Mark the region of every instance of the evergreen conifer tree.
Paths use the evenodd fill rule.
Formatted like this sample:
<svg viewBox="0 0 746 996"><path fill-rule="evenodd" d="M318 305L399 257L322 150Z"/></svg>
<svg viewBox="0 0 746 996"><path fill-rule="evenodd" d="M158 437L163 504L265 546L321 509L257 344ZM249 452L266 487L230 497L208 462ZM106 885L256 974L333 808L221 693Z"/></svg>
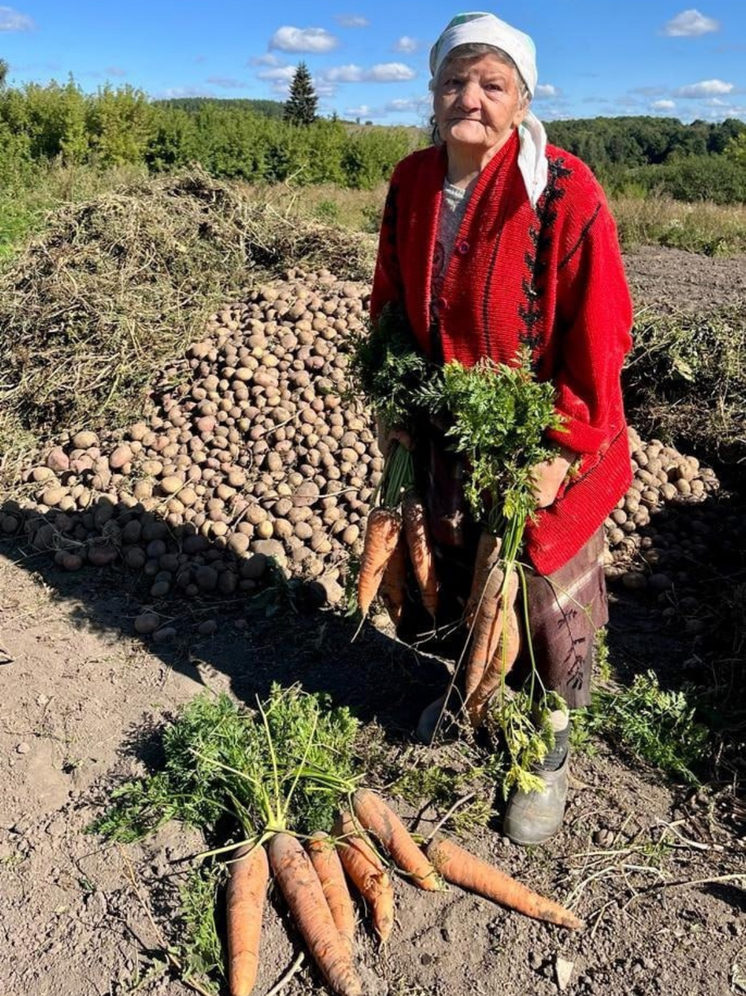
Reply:
<svg viewBox="0 0 746 996"><path fill-rule="evenodd" d="M290 85L289 97L285 104L284 113L285 120L297 125L310 125L315 119L318 99L313 87L309 70L304 62L300 62L296 70Z"/></svg>

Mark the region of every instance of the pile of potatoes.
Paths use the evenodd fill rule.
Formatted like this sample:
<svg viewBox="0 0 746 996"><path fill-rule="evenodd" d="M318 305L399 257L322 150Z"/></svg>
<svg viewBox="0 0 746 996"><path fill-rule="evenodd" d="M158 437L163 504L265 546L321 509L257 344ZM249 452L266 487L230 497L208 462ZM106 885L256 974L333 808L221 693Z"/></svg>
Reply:
<svg viewBox="0 0 746 996"><path fill-rule="evenodd" d="M351 554L360 554L363 525L384 466L370 415L349 396L346 375L353 338L363 330L369 290L366 285L338 280L326 270L310 273L290 270L284 280L257 287L242 301L223 308L210 319L204 339L191 345L183 358L166 367L151 393L146 418L115 434L83 429L63 437L26 476L26 497L0 509L0 533L26 532L34 549L54 551L58 565L73 572L88 563L102 567L117 560L145 574L151 599L163 598L175 589L189 596L253 590L264 578L269 557L294 576L318 579L332 603L343 596L338 581ZM606 521L608 544L606 572L627 588L661 595L675 586L685 591L684 578L707 552L714 524L704 499L720 487L714 471L656 440L645 442L630 429L634 477L631 488Z"/></svg>
<svg viewBox="0 0 746 996"><path fill-rule="evenodd" d="M0 515L0 528L6 535L24 528L36 550L54 549L59 566L76 571L86 562L101 566L118 559L152 577L150 595L158 599L175 587L189 595L215 591L226 594L255 585L269 556L293 574L335 582L350 553L359 553L363 523L383 467L371 418L347 393L346 371L353 336L362 332L368 292L366 285L339 281L326 271L312 274L289 271L285 280L256 288L244 301L225 307L211 318L204 340L190 345L185 358L167 367L153 389L148 417L115 434L82 430L60 440L27 475L29 498Z"/></svg>
<svg viewBox="0 0 746 996"><path fill-rule="evenodd" d="M713 469L701 465L697 457L687 456L657 440L643 441L634 429L629 429L633 479L630 489L605 522L608 547L606 558L607 578L620 579L625 588L659 595L674 590L685 599L696 590L697 575L713 567L713 555L728 543L733 529L739 527L738 516L731 516L715 502L705 500L720 490L720 483Z"/></svg>

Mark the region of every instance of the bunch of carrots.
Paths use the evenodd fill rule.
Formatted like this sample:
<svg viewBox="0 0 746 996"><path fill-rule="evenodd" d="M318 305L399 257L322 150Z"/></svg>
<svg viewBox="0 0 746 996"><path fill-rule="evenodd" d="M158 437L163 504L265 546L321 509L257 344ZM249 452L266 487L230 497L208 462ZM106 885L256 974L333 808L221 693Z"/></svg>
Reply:
<svg viewBox="0 0 746 996"><path fill-rule="evenodd" d="M395 922L394 890L390 869L395 867L412 886L436 892L450 882L536 918L572 929L583 926L576 916L552 900L542 897L443 836L421 843L414 839L393 810L375 792L361 786L359 777L345 760L357 725L346 710L331 710L323 697L307 695L297 688L275 689L254 714L239 709L225 695L215 699L200 696L184 709L164 735L165 767L149 779L121 787L113 805L93 828L115 840L135 840L175 817L211 832L228 811L234 816L239 838L201 856L227 855L226 918L227 974L231 996L249 996L258 974L262 914L271 876L283 896L308 949L329 987L341 996L361 996L363 989L355 964L356 913L347 883L351 882L371 914L373 928L383 944L390 938ZM327 820L332 833L312 827L315 821Z"/></svg>
<svg viewBox="0 0 746 996"><path fill-rule="evenodd" d="M562 427L554 408L554 388L550 382L539 383L532 374L528 352L522 353L513 367L484 359L468 370L454 360L444 366L439 396L432 401L432 411L446 410L451 424L446 435L455 450L466 458L469 474L465 491L473 517L483 526L476 554L471 590L464 615L468 634L465 679L465 708L475 728L484 720L487 706L517 658L520 648L520 627L515 605L522 576L520 557L526 523L537 513L531 469L551 456L545 441L545 431ZM533 662L527 617L524 633Z"/></svg>
<svg viewBox="0 0 746 996"><path fill-rule="evenodd" d="M434 559L423 506L416 492L413 456L408 447L394 439L389 444L378 494L378 504L368 517L357 590L358 605L363 616L367 615L374 600L379 593L393 622L398 625L404 605L409 564L424 607L435 621L438 605L438 584L434 567ZM417 422L427 417L424 400L440 377L440 370L420 353L401 309L389 304L367 335L358 342L353 358L351 373L357 389L375 413L380 426L401 431L415 438Z"/></svg>
<svg viewBox="0 0 746 996"><path fill-rule="evenodd" d="M445 837L437 836L421 848L395 813L376 793L360 788L352 795L352 810L340 812L332 836L322 831L312 834L304 849L293 836L277 831L268 843L269 861L261 844L239 857L228 884L228 923L229 979L231 996L249 996L256 981L264 900L270 868L312 956L331 989L340 996L362 996L362 986L356 972L354 958L355 911L345 877L345 872L370 910L375 932L383 944L389 940L395 921L394 890L387 868L369 834L383 847L399 871L415 886L427 891L443 891L445 880L531 917L571 929L581 929L584 923L563 906L533 891Z"/></svg>
<svg viewBox="0 0 746 996"><path fill-rule="evenodd" d="M464 620L467 637L458 667L463 666L463 707L473 727L480 726L520 652L522 635L532 664L531 702L538 677L529 636L528 608L523 598L524 625L520 624L517 607L519 589L525 586L520 558L526 523L537 514L531 469L551 456L545 440L547 430L562 428L554 407L554 388L550 382L538 382L532 373L529 351L521 352L511 366L484 359L468 370L455 360L439 368L423 357L400 311L385 311L367 339L359 345L353 366L359 389L382 423L409 431L424 419L435 419L447 425L446 437L454 451L464 457L468 472L465 491L472 515L482 528ZM405 550L409 553L424 605L434 613L437 594L432 555L422 507L412 493L414 470L412 454L394 441L387 455L381 489L381 505L369 515L358 585L358 603L365 616L378 591L396 623L403 606L406 571ZM527 789L531 778L516 758L517 749L508 744L515 774ZM508 717L503 694L498 722ZM503 722L505 740L510 741L511 722ZM542 750L540 735L533 747Z"/></svg>

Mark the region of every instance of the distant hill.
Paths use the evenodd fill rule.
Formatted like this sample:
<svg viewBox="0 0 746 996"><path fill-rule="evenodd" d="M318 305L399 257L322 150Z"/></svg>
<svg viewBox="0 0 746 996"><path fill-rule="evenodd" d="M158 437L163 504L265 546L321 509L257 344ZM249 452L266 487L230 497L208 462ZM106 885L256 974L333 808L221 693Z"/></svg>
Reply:
<svg viewBox="0 0 746 996"><path fill-rule="evenodd" d="M152 102L157 106L179 109L192 114L197 113L204 105L216 104L225 109L242 110L269 118L281 119L283 117L284 103L279 101L260 99L197 97L183 97L159 100Z"/></svg>

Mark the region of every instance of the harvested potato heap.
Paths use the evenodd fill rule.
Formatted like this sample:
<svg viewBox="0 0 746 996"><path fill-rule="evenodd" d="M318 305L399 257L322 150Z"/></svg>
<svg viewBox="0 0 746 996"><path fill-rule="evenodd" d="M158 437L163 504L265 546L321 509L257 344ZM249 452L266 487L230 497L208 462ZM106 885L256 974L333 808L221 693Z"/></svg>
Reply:
<svg viewBox="0 0 746 996"><path fill-rule="evenodd" d="M606 573L610 579L619 578L627 589L660 595L676 587L687 611L687 593L695 589L703 567L712 567L719 552L726 553L743 523L742 519L717 502L705 500L720 491L720 483L713 469L701 465L696 457L682 455L679 451L656 440L645 443L634 429L629 429L634 477L630 488L606 521L608 545ZM698 620L689 620L691 632L698 632Z"/></svg>
<svg viewBox="0 0 746 996"><path fill-rule="evenodd" d="M217 590L224 594L253 587L267 555L303 576L335 578L350 551L357 551L362 524L382 467L369 415L344 399L349 341L361 330L366 291L365 285L337 281L327 272L290 274L287 281L259 287L244 301L213 315L206 338L188 348L186 358L168 367L153 391L150 415L121 433L105 434L82 429L60 443L27 476L31 500L22 503L20 515L8 504L0 524L6 535L24 527L36 549L54 549L60 565L74 571L86 561L103 566L121 555L126 564L152 577L151 596L163 597L175 586L190 595Z"/></svg>
<svg viewBox="0 0 746 996"><path fill-rule="evenodd" d="M343 593L336 581L351 553L359 555L362 529L383 466L370 413L344 398L353 338L363 329L368 290L365 284L336 280L326 269L313 274L290 270L284 280L258 287L243 301L225 307L211 318L204 339L188 347L185 357L166 367L151 392L144 419L119 432L80 430L63 437L25 476L25 481L0 508L0 534L26 533L34 549L54 551L58 565L70 570L110 564L118 559L147 576L150 596L157 600L176 590L190 596L253 591L264 575L269 556L295 576L320 578L332 601ZM658 441L645 442L630 429L634 476L629 492L607 520L607 574L629 588L659 594L675 587L685 600L697 579L691 563L707 558L713 532L722 546L738 541L739 521L705 498L720 488L714 471Z"/></svg>

